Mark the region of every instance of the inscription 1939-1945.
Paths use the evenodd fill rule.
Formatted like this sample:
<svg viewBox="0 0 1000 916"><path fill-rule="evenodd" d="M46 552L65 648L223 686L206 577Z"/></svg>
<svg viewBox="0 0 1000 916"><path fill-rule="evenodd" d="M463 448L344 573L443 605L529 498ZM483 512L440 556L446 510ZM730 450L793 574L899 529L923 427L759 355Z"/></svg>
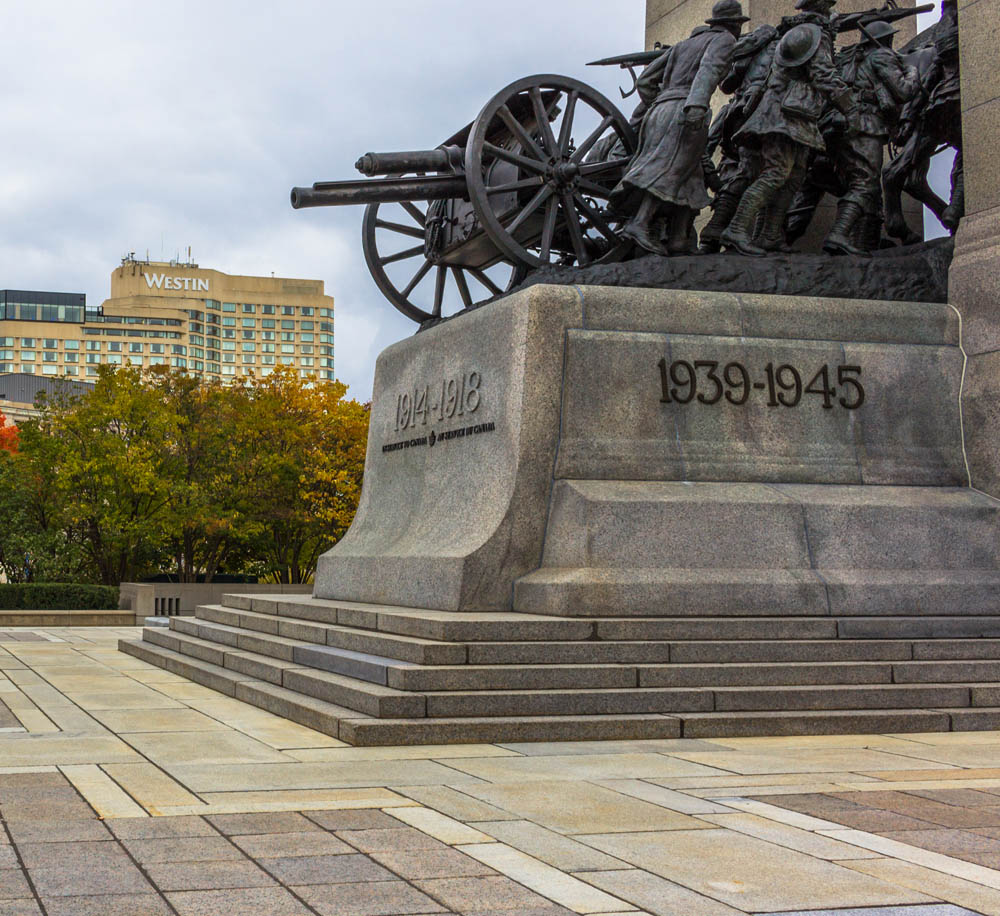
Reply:
<svg viewBox="0 0 1000 916"><path fill-rule="evenodd" d="M695 401L709 406L724 401L735 406L746 405L754 391L762 392L768 407L796 407L802 403L803 395L813 395L821 399L823 409L833 409L836 404L847 410L859 409L865 403L865 391L860 381L861 367L856 365L821 366L807 383L803 383L804 374L799 368L787 363L776 365L771 361L764 367L762 379L752 380L750 371L740 362L730 362L720 369L720 362L710 360L675 360L669 364L665 358L658 361L661 390L660 403L685 405Z"/></svg>
<svg viewBox="0 0 1000 916"><path fill-rule="evenodd" d="M399 431L436 421L441 422L477 412L482 400L480 391L482 380L481 373L474 370L417 387L397 395L395 430Z"/></svg>

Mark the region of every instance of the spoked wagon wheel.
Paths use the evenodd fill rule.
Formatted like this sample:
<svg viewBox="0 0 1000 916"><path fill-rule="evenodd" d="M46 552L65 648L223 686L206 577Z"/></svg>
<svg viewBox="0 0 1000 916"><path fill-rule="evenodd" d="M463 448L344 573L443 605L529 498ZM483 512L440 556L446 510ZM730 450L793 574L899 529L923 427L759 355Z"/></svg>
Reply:
<svg viewBox="0 0 1000 916"><path fill-rule="evenodd" d="M587 265L620 246L616 225L620 221L608 208L608 199L636 148L636 138L626 118L609 99L586 84L565 76L539 75L518 80L497 94L483 109L472 128L466 150L466 174L472 205L487 234L500 250L514 262L534 269L552 263ZM492 167L497 160L518 167L517 181L492 182ZM591 155L599 142L611 152L594 162ZM516 191L517 205L505 208L493 202L509 198ZM531 117L519 120L513 112L531 111ZM490 142L505 133L508 139Z"/></svg>
<svg viewBox="0 0 1000 916"><path fill-rule="evenodd" d="M425 242L429 207L426 201L371 204L366 208L363 224L363 251L370 271L379 289L396 308L410 319L419 323L441 317L447 312L467 308L501 294L520 283L524 277L524 270L503 262L483 270L437 263L425 255Z"/></svg>

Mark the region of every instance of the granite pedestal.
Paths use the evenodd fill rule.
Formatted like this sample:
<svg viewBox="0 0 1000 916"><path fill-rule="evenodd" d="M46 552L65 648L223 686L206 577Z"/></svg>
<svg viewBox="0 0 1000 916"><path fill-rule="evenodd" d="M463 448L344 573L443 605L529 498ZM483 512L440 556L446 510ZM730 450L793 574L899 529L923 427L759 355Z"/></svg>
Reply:
<svg viewBox="0 0 1000 916"><path fill-rule="evenodd" d="M1000 726L1000 501L970 488L960 407L965 368L958 313L948 305L614 288L535 286L389 347L378 360L362 503L350 532L320 563L313 597L232 597L125 646L126 651L349 741L364 744L605 737L987 728Z"/></svg>

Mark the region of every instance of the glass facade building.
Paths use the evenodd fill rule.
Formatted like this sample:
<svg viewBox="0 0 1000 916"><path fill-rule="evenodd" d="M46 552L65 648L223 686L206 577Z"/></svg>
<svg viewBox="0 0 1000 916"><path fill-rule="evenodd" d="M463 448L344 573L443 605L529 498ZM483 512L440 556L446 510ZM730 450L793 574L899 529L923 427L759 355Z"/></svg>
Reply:
<svg viewBox="0 0 1000 916"><path fill-rule="evenodd" d="M86 294L0 289L0 319L27 321L60 322L83 324L86 316Z"/></svg>

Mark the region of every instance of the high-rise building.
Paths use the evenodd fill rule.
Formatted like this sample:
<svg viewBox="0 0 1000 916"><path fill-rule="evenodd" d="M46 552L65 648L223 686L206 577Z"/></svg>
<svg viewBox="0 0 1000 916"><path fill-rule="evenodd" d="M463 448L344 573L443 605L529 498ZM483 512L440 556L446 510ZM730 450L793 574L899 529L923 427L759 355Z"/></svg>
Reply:
<svg viewBox="0 0 1000 916"><path fill-rule="evenodd" d="M278 365L292 366L304 376L334 379L334 304L319 280L230 275L189 262L154 262L127 256L111 275L110 296L98 309L87 308L84 294L0 290L0 372L93 378L100 364L144 366L169 365L206 379L231 380L239 375L267 375Z"/></svg>

